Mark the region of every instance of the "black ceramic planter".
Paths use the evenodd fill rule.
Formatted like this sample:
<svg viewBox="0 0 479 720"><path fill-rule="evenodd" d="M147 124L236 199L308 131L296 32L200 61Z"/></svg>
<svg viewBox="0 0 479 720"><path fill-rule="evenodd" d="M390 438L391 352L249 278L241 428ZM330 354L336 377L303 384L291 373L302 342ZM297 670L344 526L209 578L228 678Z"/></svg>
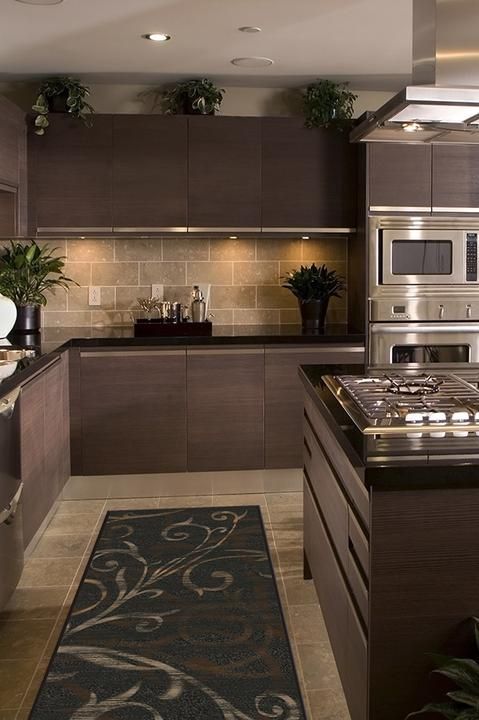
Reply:
<svg viewBox="0 0 479 720"><path fill-rule="evenodd" d="M37 333L41 327L41 310L39 305L25 305L23 306L17 306L17 318L12 333Z"/></svg>
<svg viewBox="0 0 479 720"><path fill-rule="evenodd" d="M330 298L326 298L323 300L316 300L308 302L299 302L303 330L308 331L316 331L324 329L326 315Z"/></svg>

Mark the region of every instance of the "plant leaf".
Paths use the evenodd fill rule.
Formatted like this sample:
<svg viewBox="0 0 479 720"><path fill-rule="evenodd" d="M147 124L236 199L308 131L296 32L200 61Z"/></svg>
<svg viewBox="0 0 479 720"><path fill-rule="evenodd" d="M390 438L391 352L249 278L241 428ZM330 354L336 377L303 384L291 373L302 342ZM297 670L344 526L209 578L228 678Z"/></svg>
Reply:
<svg viewBox="0 0 479 720"><path fill-rule="evenodd" d="M479 666L477 662L470 659L452 658L432 672L445 676L455 682L461 689L469 691L473 693L477 692L479 685Z"/></svg>
<svg viewBox="0 0 479 720"><path fill-rule="evenodd" d="M479 696L476 690L476 693L472 693L465 691L459 690L451 691L447 693L448 697L449 697L456 702L471 706L479 710Z"/></svg>
<svg viewBox="0 0 479 720"><path fill-rule="evenodd" d="M406 720L421 714L432 713L440 714L448 720L457 720L458 715L461 711L460 707L453 703L429 703L419 710L408 714L405 719Z"/></svg>

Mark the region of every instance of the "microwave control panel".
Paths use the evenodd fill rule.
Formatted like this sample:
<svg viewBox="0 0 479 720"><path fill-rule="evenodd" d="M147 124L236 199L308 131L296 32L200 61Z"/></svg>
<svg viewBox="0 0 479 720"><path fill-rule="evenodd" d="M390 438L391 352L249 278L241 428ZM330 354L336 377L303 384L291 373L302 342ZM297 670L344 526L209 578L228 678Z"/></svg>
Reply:
<svg viewBox="0 0 479 720"><path fill-rule="evenodd" d="M478 233L474 232L466 232L466 282L476 282L478 278Z"/></svg>

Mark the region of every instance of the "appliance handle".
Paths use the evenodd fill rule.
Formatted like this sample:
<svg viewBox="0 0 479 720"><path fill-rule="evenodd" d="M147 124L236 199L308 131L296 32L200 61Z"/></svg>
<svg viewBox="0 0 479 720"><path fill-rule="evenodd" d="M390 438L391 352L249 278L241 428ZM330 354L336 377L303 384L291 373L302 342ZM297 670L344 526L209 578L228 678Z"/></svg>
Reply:
<svg viewBox="0 0 479 720"><path fill-rule="evenodd" d="M21 392L21 388L17 388L8 395L0 399L0 417L4 417L8 419L12 416L15 408L15 405Z"/></svg>
<svg viewBox="0 0 479 720"><path fill-rule="evenodd" d="M14 520L18 505L20 501L24 486L23 482L21 482L17 491L7 507L0 511L0 526L4 524L9 526Z"/></svg>
<svg viewBox="0 0 479 720"><path fill-rule="evenodd" d="M427 325L420 323L403 325L398 323L393 325L389 324L380 323L371 325L371 334L424 334L428 333L441 334L466 334L479 333L479 324L442 324Z"/></svg>

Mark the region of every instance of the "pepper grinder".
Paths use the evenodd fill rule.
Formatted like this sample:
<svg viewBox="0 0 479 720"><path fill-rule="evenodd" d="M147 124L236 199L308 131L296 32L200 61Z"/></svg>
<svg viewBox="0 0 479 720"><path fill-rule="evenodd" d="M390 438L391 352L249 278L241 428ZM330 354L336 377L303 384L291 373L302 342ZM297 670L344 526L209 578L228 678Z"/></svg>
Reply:
<svg viewBox="0 0 479 720"><path fill-rule="evenodd" d="M193 286L191 308L191 317L193 322L204 322L206 319L206 304L204 296L201 290L198 285Z"/></svg>

